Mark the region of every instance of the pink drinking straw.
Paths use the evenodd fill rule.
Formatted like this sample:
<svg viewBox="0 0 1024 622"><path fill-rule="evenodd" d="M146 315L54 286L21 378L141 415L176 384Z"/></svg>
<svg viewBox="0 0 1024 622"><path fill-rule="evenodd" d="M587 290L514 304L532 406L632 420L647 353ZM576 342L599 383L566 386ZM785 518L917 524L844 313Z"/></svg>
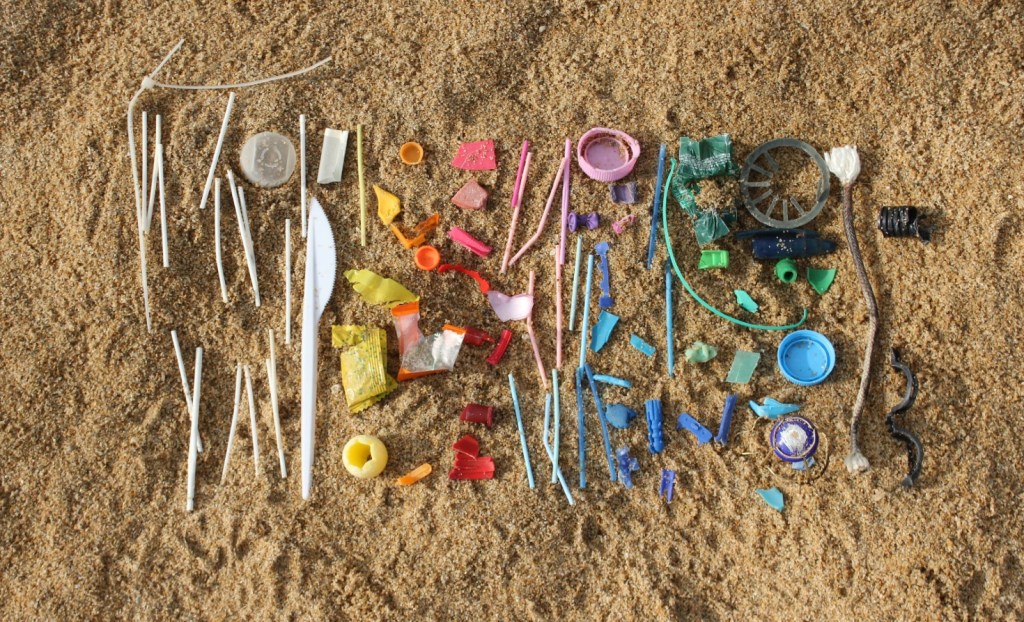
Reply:
<svg viewBox="0 0 1024 622"><path fill-rule="evenodd" d="M572 144L570 140L566 139L564 156L566 164L563 176L561 225L560 240L558 252L559 260L559 265L564 265L566 258L566 234L569 209L570 183L571 155L571 148Z"/></svg>
<svg viewBox="0 0 1024 622"><path fill-rule="evenodd" d="M521 205L530 166L532 159L532 152L527 152L525 161L521 171L521 178L517 179L518 189L514 193L512 206L513 210L509 230L508 238L506 244L501 266L500 273L503 274L507 271L516 227L521 209Z"/></svg>
<svg viewBox="0 0 1024 622"><path fill-rule="evenodd" d="M558 170L537 229L535 233L511 259L508 264L510 267L516 263L539 238L542 234L544 228L560 181L567 161L563 159Z"/></svg>
<svg viewBox="0 0 1024 622"><path fill-rule="evenodd" d="M538 344L532 324L533 310L536 306L536 298L534 298L534 304L526 318L527 331L530 341L542 386L547 390L547 378L544 366L541 357ZM528 294L534 296L535 272L531 271L529 277Z"/></svg>
<svg viewBox="0 0 1024 622"><path fill-rule="evenodd" d="M556 321L556 367L561 370L562 362L563 330L563 320L562 283L563 266L558 260L558 256L556 252L555 257L555 269L556 277L555 281ZM558 391L557 386L554 390Z"/></svg>
<svg viewBox="0 0 1024 622"><path fill-rule="evenodd" d="M522 146L520 158L515 180L511 202L510 206L514 209L519 198L519 192L521 181L528 152L529 142L525 139Z"/></svg>

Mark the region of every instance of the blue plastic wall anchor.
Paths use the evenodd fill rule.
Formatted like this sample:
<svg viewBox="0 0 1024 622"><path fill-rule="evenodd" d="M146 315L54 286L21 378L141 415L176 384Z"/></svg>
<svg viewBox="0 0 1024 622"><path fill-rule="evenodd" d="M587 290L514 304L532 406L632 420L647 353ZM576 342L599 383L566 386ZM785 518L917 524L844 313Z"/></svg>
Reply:
<svg viewBox="0 0 1024 622"><path fill-rule="evenodd" d="M737 394L729 394L726 399L724 406L718 434L714 440L723 446L727 444L732 420L737 398Z"/></svg>
<svg viewBox="0 0 1024 622"><path fill-rule="evenodd" d="M632 473L639 470L639 463L637 459L630 456L628 447L622 447L617 450L617 457L619 476L620 480L627 489L633 489Z"/></svg>
<svg viewBox="0 0 1024 622"><path fill-rule="evenodd" d="M666 469L662 469L662 474L659 491L659 498L665 498L667 503L671 503L673 497L674 485L676 474L675 470Z"/></svg>
<svg viewBox="0 0 1024 622"><path fill-rule="evenodd" d="M645 405L646 411L646 417L648 432L649 449L651 453L659 453L664 450L662 406L660 400L655 399L653 400L648 400Z"/></svg>
<svg viewBox="0 0 1024 622"><path fill-rule="evenodd" d="M599 308L604 309L610 308L615 304L610 292L610 274L607 254L610 249L610 242L600 242L595 247L595 252L600 256L602 277L600 287L602 294L599 299Z"/></svg>
<svg viewBox="0 0 1024 622"><path fill-rule="evenodd" d="M714 438L711 432L699 422L687 413L683 413L678 416L677 426L676 429L684 429L692 433L696 438L698 445L702 445L711 441Z"/></svg>

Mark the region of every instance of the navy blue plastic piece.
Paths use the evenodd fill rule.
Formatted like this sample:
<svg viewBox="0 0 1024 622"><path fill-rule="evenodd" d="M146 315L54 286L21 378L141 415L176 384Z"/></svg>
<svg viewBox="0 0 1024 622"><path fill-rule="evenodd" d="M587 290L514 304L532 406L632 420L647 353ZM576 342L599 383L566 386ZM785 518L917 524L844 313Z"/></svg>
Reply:
<svg viewBox="0 0 1024 622"><path fill-rule="evenodd" d="M602 277L600 287L602 294L599 299L599 308L604 309L611 308L614 304L614 300L611 295L610 290L610 275L607 254L610 249L610 242L600 242L595 247L595 252L600 256Z"/></svg>
<svg viewBox="0 0 1024 622"><path fill-rule="evenodd" d="M611 425L618 429L626 429L634 418L638 416L636 412L622 404L611 404L606 406L605 411L606 418Z"/></svg>
<svg viewBox="0 0 1024 622"><path fill-rule="evenodd" d="M648 432L649 449L651 453L659 453L664 450L663 425L662 409L661 400L648 400L645 405L646 411L646 417Z"/></svg>
<svg viewBox="0 0 1024 622"><path fill-rule="evenodd" d="M732 420L737 398L737 394L729 394L726 399L724 406L718 434L715 438L715 442L723 445L727 445Z"/></svg>
<svg viewBox="0 0 1024 622"><path fill-rule="evenodd" d="M802 229L759 229L739 232L734 235L739 239L752 239L752 258L759 260L776 260L786 258L805 258L829 253L835 251L837 246L834 242L821 238L817 231Z"/></svg>
<svg viewBox="0 0 1024 622"><path fill-rule="evenodd" d="M711 441L714 438L711 432L699 422L687 413L683 413L678 416L677 426L676 429L684 429L692 433L697 439L698 445L702 445Z"/></svg>

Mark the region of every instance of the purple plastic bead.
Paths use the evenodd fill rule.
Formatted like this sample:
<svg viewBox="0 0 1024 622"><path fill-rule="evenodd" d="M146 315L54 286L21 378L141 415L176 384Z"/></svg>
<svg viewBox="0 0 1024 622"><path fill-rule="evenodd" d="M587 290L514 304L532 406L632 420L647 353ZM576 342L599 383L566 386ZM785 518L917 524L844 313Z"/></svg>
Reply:
<svg viewBox="0 0 1024 622"><path fill-rule="evenodd" d="M787 416L777 420L771 429L769 437L770 444L776 456L788 463L795 463L808 460L814 455L818 447L819 439L815 428L811 422L801 416Z"/></svg>

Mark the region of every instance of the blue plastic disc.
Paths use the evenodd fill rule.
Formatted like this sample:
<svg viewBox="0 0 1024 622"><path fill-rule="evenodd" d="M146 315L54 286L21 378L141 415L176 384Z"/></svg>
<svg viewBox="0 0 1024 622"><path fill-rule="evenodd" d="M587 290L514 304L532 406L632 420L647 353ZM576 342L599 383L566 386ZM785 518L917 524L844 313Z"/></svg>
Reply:
<svg viewBox="0 0 1024 622"><path fill-rule="evenodd" d="M833 370L835 365L835 351L831 342L822 334L809 330L797 330L787 335L780 344L777 355L778 363L782 373L790 382L802 386L810 386L818 384L825 380Z"/></svg>

